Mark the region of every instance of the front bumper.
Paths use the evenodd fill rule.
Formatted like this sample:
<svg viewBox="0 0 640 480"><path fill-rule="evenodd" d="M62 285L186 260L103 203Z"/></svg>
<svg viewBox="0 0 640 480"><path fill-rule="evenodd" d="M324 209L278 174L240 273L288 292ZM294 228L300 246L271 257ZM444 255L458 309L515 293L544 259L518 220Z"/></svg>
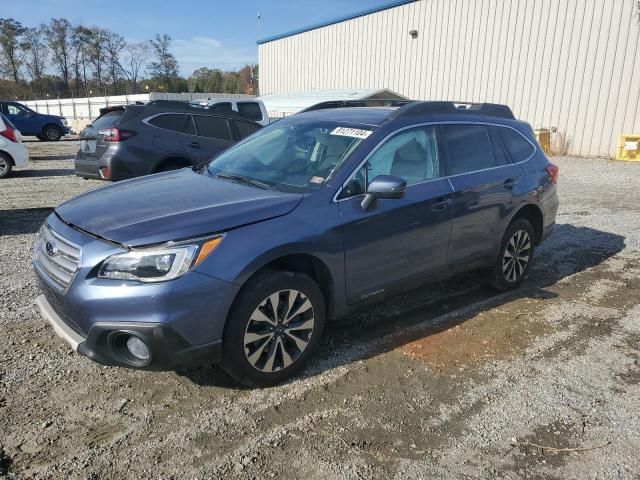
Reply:
<svg viewBox="0 0 640 480"><path fill-rule="evenodd" d="M89 330L88 334L84 336L69 326L58 314L43 294L36 298L36 303L42 316L52 327L55 333L67 343L76 352L100 364L152 370L165 370L209 363L216 363L220 361L222 341L218 340L205 345L192 346L168 325L159 323L113 322L98 322L93 324ZM116 348L111 340L117 334L134 335L145 342L151 353L149 361L144 364L132 362Z"/></svg>
<svg viewBox="0 0 640 480"><path fill-rule="evenodd" d="M41 312L57 333L79 353L104 364L150 369L169 369L185 365L218 362L220 346L228 313L239 287L208 275L192 271L172 281L149 284L101 279L96 276L96 266L109 256L124 251L121 247L96 239L65 224L54 213L45 221L56 234L77 246L81 252L77 272L66 288L57 287L36 260L34 265L43 295L36 300ZM130 332L144 341L151 351L151 360L147 366L123 362L111 343L110 335L115 332Z"/></svg>

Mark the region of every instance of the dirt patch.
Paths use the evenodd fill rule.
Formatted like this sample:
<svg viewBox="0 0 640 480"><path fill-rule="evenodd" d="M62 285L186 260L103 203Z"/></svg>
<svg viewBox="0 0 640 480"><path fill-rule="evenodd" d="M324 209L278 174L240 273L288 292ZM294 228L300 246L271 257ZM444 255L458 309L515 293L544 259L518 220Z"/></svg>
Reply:
<svg viewBox="0 0 640 480"><path fill-rule="evenodd" d="M538 300L518 299L505 306L487 311L481 311L461 324L453 326L445 325L421 338L403 345L399 350L411 358L422 361L439 371L456 370L477 366L483 362L518 354L527 348L533 339L547 331L550 327L536 315Z"/></svg>

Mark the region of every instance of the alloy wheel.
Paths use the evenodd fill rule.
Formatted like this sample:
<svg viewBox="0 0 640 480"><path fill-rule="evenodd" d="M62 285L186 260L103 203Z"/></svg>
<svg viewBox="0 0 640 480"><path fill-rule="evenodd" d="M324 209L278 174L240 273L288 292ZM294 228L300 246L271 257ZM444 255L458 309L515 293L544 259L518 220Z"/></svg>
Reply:
<svg viewBox="0 0 640 480"><path fill-rule="evenodd" d="M58 139L60 136L57 129L53 128L48 128L46 131L46 136L48 140L54 140L52 141L58 140Z"/></svg>
<svg viewBox="0 0 640 480"><path fill-rule="evenodd" d="M525 271L530 260L531 252L531 239L528 233L524 230L517 230L509 241L505 249L503 257L503 272L505 279L509 282L513 283L520 279Z"/></svg>
<svg viewBox="0 0 640 480"><path fill-rule="evenodd" d="M275 292L263 300L253 312L245 330L244 339L244 348L246 359L256 369L263 372L271 373L288 367L298 360L308 346L314 331L315 321L313 306L308 298L300 291L291 289Z"/></svg>
<svg viewBox="0 0 640 480"><path fill-rule="evenodd" d="M9 165L6 159L1 157L0 158L0 177L4 176L7 172L9 168Z"/></svg>

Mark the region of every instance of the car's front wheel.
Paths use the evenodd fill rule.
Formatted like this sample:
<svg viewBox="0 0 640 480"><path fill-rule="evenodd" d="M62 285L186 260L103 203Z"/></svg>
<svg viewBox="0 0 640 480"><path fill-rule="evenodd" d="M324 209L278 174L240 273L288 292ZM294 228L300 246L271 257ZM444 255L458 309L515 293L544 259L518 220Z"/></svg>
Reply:
<svg viewBox="0 0 640 480"><path fill-rule="evenodd" d="M526 277L530 270L534 252L534 230L530 222L525 219L518 219L510 224L503 236L500 250L494 266L491 271L489 280L492 286L501 291L507 291L518 287Z"/></svg>
<svg viewBox="0 0 640 480"><path fill-rule="evenodd" d="M48 125L43 129L42 136L42 140L47 141L56 141L60 140L63 134L62 130L58 127L54 125Z"/></svg>
<svg viewBox="0 0 640 480"><path fill-rule="evenodd" d="M317 346L324 328L325 320L325 305L322 293L317 284L306 275L294 272L270 271L259 274L245 286L236 301L228 319L224 337L222 367L232 376L240 382L249 386L271 386L288 378L298 371L306 362Z"/></svg>

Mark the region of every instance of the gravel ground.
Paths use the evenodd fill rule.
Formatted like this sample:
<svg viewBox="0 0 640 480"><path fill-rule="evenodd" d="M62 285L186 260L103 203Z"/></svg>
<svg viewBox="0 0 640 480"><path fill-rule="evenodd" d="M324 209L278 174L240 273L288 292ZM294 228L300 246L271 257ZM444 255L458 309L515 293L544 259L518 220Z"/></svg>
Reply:
<svg viewBox="0 0 640 480"><path fill-rule="evenodd" d="M568 158L554 159L560 167L561 206L556 233L537 251L534 271L519 291L499 295L479 285L477 276L471 274L400 296L330 326L317 359L297 378L282 386L260 390L241 389L214 366L181 372L148 373L99 366L71 352L41 319L32 303L38 292L30 263L34 232L55 205L77 194L104 184L73 177L71 160L76 142L32 143L32 167L0 183L0 477L45 479L60 478L124 479L129 478L304 478L308 479L411 478L489 478L640 479L640 225L640 164Z"/></svg>

